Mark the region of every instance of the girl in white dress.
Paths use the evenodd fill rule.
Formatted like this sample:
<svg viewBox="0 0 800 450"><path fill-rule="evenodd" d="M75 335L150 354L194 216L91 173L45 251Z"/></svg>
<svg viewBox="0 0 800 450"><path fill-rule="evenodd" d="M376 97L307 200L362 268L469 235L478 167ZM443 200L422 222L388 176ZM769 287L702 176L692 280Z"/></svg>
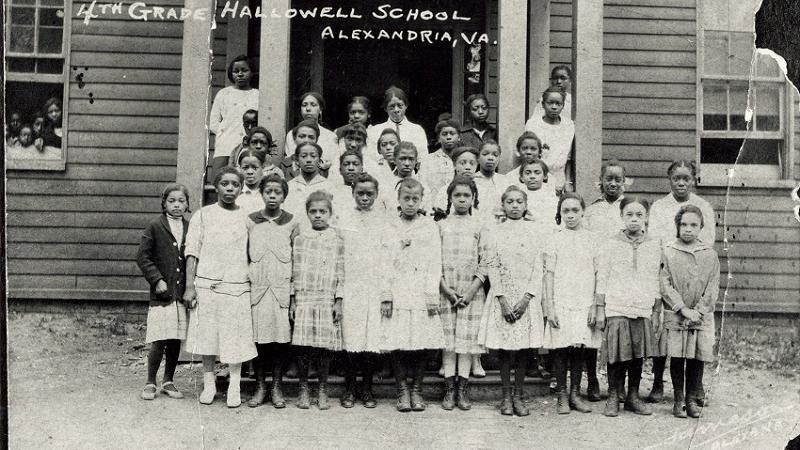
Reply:
<svg viewBox="0 0 800 450"><path fill-rule="evenodd" d="M439 285L442 273L441 258L441 242L437 225L429 218L420 214L420 206L423 200L424 190L420 182L412 178L404 178L399 184L397 193L400 210L400 219L394 219L394 233L387 238L388 254L387 262L391 272L384 275L389 280L382 296L381 308L382 320L382 351L391 352L398 393L397 410L403 412L425 410L426 406L421 395L422 384L427 361L426 350L437 350L444 347L443 329L439 315ZM409 370L412 374L413 381L410 391L406 380Z"/></svg>
<svg viewBox="0 0 800 450"><path fill-rule="evenodd" d="M413 143L419 152L419 159L423 164L427 158L428 154L428 139L425 131L420 125L413 123L406 117L406 113L409 103L406 93L401 89L392 85L385 91L384 96L383 108L388 113L388 119L386 122L376 125L369 130L367 144L369 148L374 148L383 130L387 128L394 129L398 134L401 140Z"/></svg>
<svg viewBox="0 0 800 450"><path fill-rule="evenodd" d="M510 186L502 196L502 205L506 219L492 226L487 234L490 238L488 254L493 255L488 265L491 285L481 323L480 339L487 349L500 349L503 400L500 409L503 415L527 416L529 412L523 401L523 387L528 359L527 350L541 347L543 340L543 316L541 304L543 269L542 255L545 244L549 240L551 227L526 218L527 200L525 192L515 186ZM515 386L512 394L510 375L512 364L515 372Z"/></svg>
<svg viewBox="0 0 800 450"><path fill-rule="evenodd" d="M557 409L558 414L568 414L572 409L582 412L592 412L579 396L582 371L586 350L599 348L602 336L600 330L595 327L595 313L594 296L597 267L596 236L584 227L582 221L585 203L577 193L565 192L560 199L556 221L564 226L552 236L545 257L545 313L547 317L544 334L544 347L552 350L554 371L556 379ZM566 389L567 368L570 372L570 388Z"/></svg>
<svg viewBox="0 0 800 450"><path fill-rule="evenodd" d="M575 124L570 120L562 119L561 114L564 107L565 92L559 88L550 86L542 95L542 104L546 114L529 119L524 130L533 132L542 140L542 158L550 169L550 184L559 192L565 189L565 184L571 181L566 178L566 167L571 153L575 130Z"/></svg>

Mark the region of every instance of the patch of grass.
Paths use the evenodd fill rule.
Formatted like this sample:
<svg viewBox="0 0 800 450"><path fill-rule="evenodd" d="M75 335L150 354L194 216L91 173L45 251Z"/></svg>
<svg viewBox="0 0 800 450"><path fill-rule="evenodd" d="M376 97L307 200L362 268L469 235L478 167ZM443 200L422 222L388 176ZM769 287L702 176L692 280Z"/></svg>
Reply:
<svg viewBox="0 0 800 450"><path fill-rule="evenodd" d="M750 329L737 327L725 329L719 341L719 350L721 358L734 363L743 367L773 370L784 376L793 377L800 374L800 339L797 334L789 333L778 333L768 327L759 327Z"/></svg>

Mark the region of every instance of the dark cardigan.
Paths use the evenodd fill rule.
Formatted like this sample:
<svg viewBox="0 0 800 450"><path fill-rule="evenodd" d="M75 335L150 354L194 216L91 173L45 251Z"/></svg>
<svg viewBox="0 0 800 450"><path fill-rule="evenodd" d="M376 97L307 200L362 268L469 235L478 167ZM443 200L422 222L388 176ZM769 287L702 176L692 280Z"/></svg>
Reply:
<svg viewBox="0 0 800 450"><path fill-rule="evenodd" d="M150 222L144 232L137 254L137 264L143 273L150 286L150 306L163 306L182 299L184 293L186 277L185 271L186 265L184 253L186 236L189 224L186 219L182 219L183 225L183 235L180 243L176 241L171 232L167 218L163 214ZM164 294L155 294L155 286L162 278L166 283L168 288Z"/></svg>

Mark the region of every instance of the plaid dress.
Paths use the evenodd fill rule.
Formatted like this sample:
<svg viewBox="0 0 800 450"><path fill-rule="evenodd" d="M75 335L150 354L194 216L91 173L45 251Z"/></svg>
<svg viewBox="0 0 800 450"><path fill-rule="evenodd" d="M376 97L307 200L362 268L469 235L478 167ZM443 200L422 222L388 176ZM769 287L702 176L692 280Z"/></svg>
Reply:
<svg viewBox="0 0 800 450"><path fill-rule="evenodd" d="M344 247L343 240L333 228L320 231L309 229L304 230L294 239L291 293L295 296L296 306L292 344L334 350L342 350L342 335L340 325L333 322L332 308L335 298L343 296L344 278Z"/></svg>
<svg viewBox="0 0 800 450"><path fill-rule="evenodd" d="M477 216L451 214L446 220L439 222L442 244L442 272L444 282L459 295L463 295L476 277L483 283L487 275L485 251L486 247L481 220ZM466 307L458 308L451 304L449 299L443 294L440 295L440 312L445 338L445 350L461 353L482 353L486 351L478 340L481 318L485 300L485 293L482 287L477 291L470 304Z"/></svg>

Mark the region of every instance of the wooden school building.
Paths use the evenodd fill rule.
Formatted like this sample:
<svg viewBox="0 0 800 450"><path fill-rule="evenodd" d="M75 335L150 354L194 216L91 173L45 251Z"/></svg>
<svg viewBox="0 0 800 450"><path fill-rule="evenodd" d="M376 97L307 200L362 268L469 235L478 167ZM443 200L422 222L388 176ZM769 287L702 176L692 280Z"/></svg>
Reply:
<svg viewBox="0 0 800 450"><path fill-rule="evenodd" d="M697 190L717 211L717 249L721 258L727 312L800 314L800 226L793 216L790 190L800 181L800 129L797 94L771 58L753 53L753 12L744 0L385 0L336 0L324 15L321 2L306 0L238 0L227 4L222 0L159 0L108 4L51 0L7 0L7 40L13 47L7 57L9 108L43 100L41 92L63 92L64 140L61 160L39 161L7 160L7 234L8 294L13 301L147 301L147 286L134 261L143 226L159 211L159 194L164 184L177 180L191 187L193 209L200 207L207 144L214 145L205 125L212 98L227 82L225 70L228 60L245 53L257 58L261 123L280 139L299 120L299 94L310 89L322 92L328 104L323 117L332 128L345 123L348 96L368 95L376 106L372 123L381 122L380 97L390 83L403 87L410 96L409 117L426 127L430 137L437 114L448 111L463 120L463 100L472 92L484 92L492 102L491 121L498 125L505 158L509 156L555 64L573 67L573 115L576 122L576 189L590 201L600 195L596 185L602 160L621 159L634 183L628 190L656 199L668 193L667 166L675 159L698 160L700 182ZM426 19L416 9L448 14L447 20ZM432 42L410 39L408 31L426 31ZM298 11L319 8L316 19L299 17ZM383 29L391 38L369 39L367 30L377 37ZM346 17L353 9L361 18Z"/></svg>

